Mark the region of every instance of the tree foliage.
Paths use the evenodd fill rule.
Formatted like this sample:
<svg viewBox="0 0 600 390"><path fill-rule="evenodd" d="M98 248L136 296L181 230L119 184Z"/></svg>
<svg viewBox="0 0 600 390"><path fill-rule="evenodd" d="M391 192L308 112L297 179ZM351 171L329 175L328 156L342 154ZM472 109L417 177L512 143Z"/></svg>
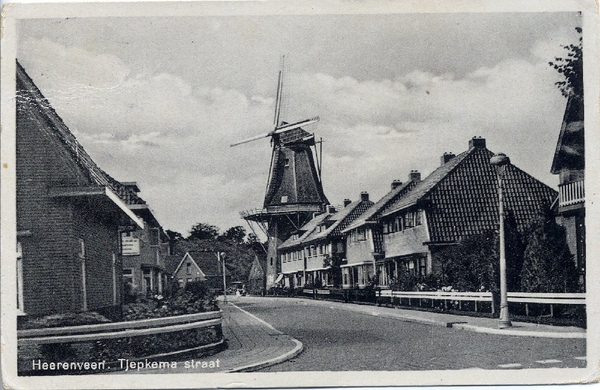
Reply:
<svg viewBox="0 0 600 390"><path fill-rule="evenodd" d="M231 240L231 241L240 245L244 243L244 240L246 236L246 231L244 227L240 226L235 226L226 230L220 237L224 238L225 239Z"/></svg>
<svg viewBox="0 0 600 390"><path fill-rule="evenodd" d="M565 228L556 223L550 209L546 208L533 220L529 230L529 240L525 251L521 285L522 291L529 292L577 292L578 285L577 281L578 277L574 261L567 244Z"/></svg>
<svg viewBox="0 0 600 390"><path fill-rule="evenodd" d="M465 291L474 291L483 290L495 292L499 291L500 276L499 265L500 256L499 243L499 235L497 231L490 230L479 234L465 238L457 245L447 248L437 255L441 265L441 270L438 278L441 284ZM504 223L505 233L505 252L507 271L507 286L510 291L518 291L520 287L521 273L523 262L523 254L525 247L521 233L517 230L517 225L513 212L507 211Z"/></svg>
<svg viewBox="0 0 600 390"><path fill-rule="evenodd" d="M204 223L198 223L193 226L187 239L200 239L198 240L214 239L219 236L219 230L216 226Z"/></svg>
<svg viewBox="0 0 600 390"><path fill-rule="evenodd" d="M582 29L578 27L576 30L580 35L578 45L570 44L562 47L567 50L566 57L556 57L554 61L549 62L549 65L559 72L565 79L555 82L564 97L574 96L583 98L583 62L582 39L581 33Z"/></svg>

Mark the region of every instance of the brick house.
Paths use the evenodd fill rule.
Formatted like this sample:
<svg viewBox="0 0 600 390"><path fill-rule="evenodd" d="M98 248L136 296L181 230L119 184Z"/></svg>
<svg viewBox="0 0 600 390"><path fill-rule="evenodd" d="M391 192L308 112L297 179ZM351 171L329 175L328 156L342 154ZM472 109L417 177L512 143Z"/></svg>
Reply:
<svg viewBox="0 0 600 390"><path fill-rule="evenodd" d="M417 184L421 179L420 172L412 170L409 175L407 182L403 183L398 180L394 180L391 185L391 189L386 195L376 202L353 222L342 230L346 241L346 261L342 268L342 285L347 288L354 287L363 287L367 285L374 269L382 275L382 265L377 263L384 256L382 227L379 223L379 217ZM385 279L380 282L384 285L389 282Z"/></svg>
<svg viewBox="0 0 600 390"><path fill-rule="evenodd" d="M219 262L216 252L211 250L187 250L179 262L173 262L177 255L167 256L167 269L172 276L172 280L181 287L185 287L186 284L192 281L205 281L211 290L222 291L223 287L223 278L222 263ZM230 271L225 269L227 286L231 283L231 275Z"/></svg>
<svg viewBox="0 0 600 390"><path fill-rule="evenodd" d="M284 284L288 287L299 287L304 285L327 286L336 286L341 284L341 272L340 268L346 256L345 236L341 232L357 218L373 205L368 193L362 192L358 201L352 202L346 199L342 208L338 211L332 206L327 206L327 212L316 216L279 247L282 273L285 277Z"/></svg>
<svg viewBox="0 0 600 390"><path fill-rule="evenodd" d="M119 244L119 227L143 227L143 222L132 212L118 195L120 185L96 165L38 89L17 61L16 137L17 205L17 281L18 311L30 315L37 315L94 310L118 316L122 293L122 268Z"/></svg>
<svg viewBox="0 0 600 390"><path fill-rule="evenodd" d="M492 166L489 159L495 154L487 149L485 139L476 137L469 141L468 150L458 155L446 154L442 157L440 166L403 196L391 207L380 215L379 219L383 235L383 252L377 262L380 273L374 277L384 283L392 278L398 278L398 268L403 267L410 273L416 275L425 275L433 273L438 267L436 256L440 249L459 242L462 238L481 233L487 230L496 230L498 226L498 179L496 167ZM510 163L505 169L505 175L503 180L505 211L513 214L519 230L523 231L544 204L550 205L557 196L557 192Z"/></svg>
<svg viewBox="0 0 600 390"><path fill-rule="evenodd" d="M565 228L570 251L574 254L574 260L579 271L581 288L585 288L585 262L586 258L585 225L585 188L584 184L585 174L584 113L584 103L582 97L570 96L567 102L551 169L551 173L559 175L559 196L554 206L557 216L557 222Z"/></svg>
<svg viewBox="0 0 600 390"><path fill-rule="evenodd" d="M189 252L186 252L174 271L172 276L174 280L179 284L179 287L184 288L186 284L194 281L207 281L206 274L205 274Z"/></svg>
<svg viewBox="0 0 600 390"><path fill-rule="evenodd" d="M169 289L169 274L166 270L165 258L170 252L169 238L148 205L138 194L140 190L136 182L123 182L119 194L128 206L144 223L144 228L125 229L120 232L120 240L123 265L123 281L131 284L137 290L147 295L159 294L163 295Z"/></svg>

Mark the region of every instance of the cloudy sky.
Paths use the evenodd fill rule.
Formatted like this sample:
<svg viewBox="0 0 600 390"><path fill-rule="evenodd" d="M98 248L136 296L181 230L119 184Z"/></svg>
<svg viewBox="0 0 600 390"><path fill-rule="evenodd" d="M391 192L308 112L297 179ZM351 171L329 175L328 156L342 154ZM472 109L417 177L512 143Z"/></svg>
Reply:
<svg viewBox="0 0 600 390"><path fill-rule="evenodd" d="M325 193L334 205L345 198L356 199L361 191L368 191L374 201L386 193L393 179L405 180L410 170L418 169L424 177L435 169L443 152L463 153L471 136L486 137L489 150L508 154L514 164L556 189L558 179L549 172L566 101L554 85L560 76L547 63L566 52L560 46L578 42L575 27L582 24L577 13L461 13L455 14L313 15L33 19L19 21L17 54L19 61L98 165L119 181L137 181L144 197L165 227L186 234L194 223L205 222L224 228L245 224L238 212L262 206L271 152L268 138L232 148L228 144L271 130L280 57L286 55L286 80L282 120L295 121L319 115L322 121L305 129L323 138L323 180Z"/></svg>

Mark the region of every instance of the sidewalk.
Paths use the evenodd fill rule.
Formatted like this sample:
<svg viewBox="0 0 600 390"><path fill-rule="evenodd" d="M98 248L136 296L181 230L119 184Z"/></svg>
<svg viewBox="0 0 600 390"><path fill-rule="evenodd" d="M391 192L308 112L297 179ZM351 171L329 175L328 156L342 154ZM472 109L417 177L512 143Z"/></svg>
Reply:
<svg viewBox="0 0 600 390"><path fill-rule="evenodd" d="M231 300L227 303L220 302L223 313L223 331L228 343L228 349L213 356L213 358L218 358L223 362L222 366L226 372L239 372L250 371L269 366L288 360L302 352L303 346L301 342L281 332L259 318L238 307Z"/></svg>
<svg viewBox="0 0 600 390"><path fill-rule="evenodd" d="M157 374L190 373L243 372L248 372L279 363L290 359L302 352L303 346L301 342L279 331L259 318L236 306L234 302L236 298L229 297L228 303L223 303L221 296L219 299L223 317L223 335L227 342L228 348L213 355L182 360L176 359L176 366L163 369L149 369L122 371L114 372L118 374ZM165 362L172 360L164 357Z"/></svg>
<svg viewBox="0 0 600 390"><path fill-rule="evenodd" d="M504 329L498 329L498 319L479 317L474 317L433 312L385 307L363 304L344 303L336 301L316 300L308 298L258 298L254 299L290 299L310 304L321 305L359 312L364 314L432 325L466 330L483 333L516 336L555 338L573 338L586 339L586 329L575 327L565 327L522 322L512 322L512 327Z"/></svg>

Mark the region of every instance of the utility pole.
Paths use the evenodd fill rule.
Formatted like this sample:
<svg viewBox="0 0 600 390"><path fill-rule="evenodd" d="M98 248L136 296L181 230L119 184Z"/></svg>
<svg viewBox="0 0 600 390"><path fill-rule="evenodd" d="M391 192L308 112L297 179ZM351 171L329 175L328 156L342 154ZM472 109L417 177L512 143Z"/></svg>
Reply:
<svg viewBox="0 0 600 390"><path fill-rule="evenodd" d="M500 313L498 325L500 329L508 328L513 325L510 320L507 297L507 274L505 244L504 219L503 179L504 177L506 166L510 164L510 160L504 153L499 153L492 157L490 162L497 167L498 179L499 214L499 229L500 261Z"/></svg>
<svg viewBox="0 0 600 390"><path fill-rule="evenodd" d="M225 253L217 252L217 256L218 262L222 265L223 283L223 288L224 302L227 302L226 280L226 275L225 270L226 272L225 263Z"/></svg>

